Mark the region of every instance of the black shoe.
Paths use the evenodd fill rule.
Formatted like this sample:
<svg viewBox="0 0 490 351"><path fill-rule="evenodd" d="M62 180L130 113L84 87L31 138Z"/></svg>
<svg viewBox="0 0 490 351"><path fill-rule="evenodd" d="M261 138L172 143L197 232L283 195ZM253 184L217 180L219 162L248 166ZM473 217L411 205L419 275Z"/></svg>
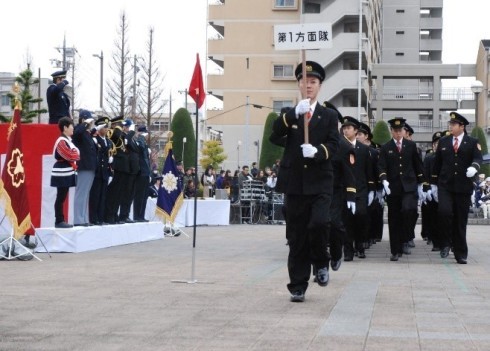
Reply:
<svg viewBox="0 0 490 351"><path fill-rule="evenodd" d="M391 261L398 261L398 254L393 254L395 255L391 255L390 260Z"/></svg>
<svg viewBox="0 0 490 351"><path fill-rule="evenodd" d="M64 229L73 228L73 225L69 224L65 222L60 222L55 224L55 228L59 228Z"/></svg>
<svg viewBox="0 0 490 351"><path fill-rule="evenodd" d="M298 290L291 293L290 301L293 302L304 302L305 298L305 295L303 291Z"/></svg>
<svg viewBox="0 0 490 351"><path fill-rule="evenodd" d="M344 261L347 261L345 262L349 261L353 261L353 256L346 256L348 255L344 256Z"/></svg>
<svg viewBox="0 0 490 351"><path fill-rule="evenodd" d="M341 263L341 259L337 260L332 260L331 263L331 267L333 271L338 271L339 267L340 269Z"/></svg>
<svg viewBox="0 0 490 351"><path fill-rule="evenodd" d="M127 218L123 221L126 223L134 223L136 222L130 219L131 218Z"/></svg>
<svg viewBox="0 0 490 351"><path fill-rule="evenodd" d="M432 241L431 240L427 240L427 245L431 245L432 243Z"/></svg>
<svg viewBox="0 0 490 351"><path fill-rule="evenodd" d="M329 276L328 267L326 267L318 269L316 276L317 282L321 287L327 286L329 280Z"/></svg>
<svg viewBox="0 0 490 351"><path fill-rule="evenodd" d="M87 227L90 225L87 223L83 223L81 224L75 224L72 226L78 227L80 226Z"/></svg>
<svg viewBox="0 0 490 351"><path fill-rule="evenodd" d="M24 238L25 244L24 244L27 248L32 249L36 248L37 246L38 245L34 242L32 242L30 241L31 237L30 235L25 235ZM33 237L34 239L34 236Z"/></svg>
<svg viewBox="0 0 490 351"><path fill-rule="evenodd" d="M410 248L414 248L415 246L414 240L410 240L408 243L408 245Z"/></svg>
<svg viewBox="0 0 490 351"><path fill-rule="evenodd" d="M122 220L118 220L120 221L116 221L115 224L126 224L126 222Z"/></svg>
<svg viewBox="0 0 490 351"><path fill-rule="evenodd" d="M441 258L446 258L448 257L450 248L448 246L441 248L440 254Z"/></svg>
<svg viewBox="0 0 490 351"><path fill-rule="evenodd" d="M365 253L363 252L359 252L358 257L358 258L363 259L367 258L366 257Z"/></svg>
<svg viewBox="0 0 490 351"><path fill-rule="evenodd" d="M433 252L437 252L442 250L438 247L434 246L431 251Z"/></svg>
<svg viewBox="0 0 490 351"><path fill-rule="evenodd" d="M411 251L408 243L404 243L402 248L403 254L407 254L407 255L411 254Z"/></svg>
<svg viewBox="0 0 490 351"><path fill-rule="evenodd" d="M467 264L467 260L464 258L457 258L456 260L458 264Z"/></svg>

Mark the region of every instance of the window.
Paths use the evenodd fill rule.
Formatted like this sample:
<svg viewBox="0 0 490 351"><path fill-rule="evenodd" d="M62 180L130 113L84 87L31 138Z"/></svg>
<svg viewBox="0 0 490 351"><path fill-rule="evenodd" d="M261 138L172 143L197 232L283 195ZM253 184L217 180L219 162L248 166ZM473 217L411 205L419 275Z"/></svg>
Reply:
<svg viewBox="0 0 490 351"><path fill-rule="evenodd" d="M404 53L402 52L396 52L396 56L404 56Z"/></svg>
<svg viewBox="0 0 490 351"><path fill-rule="evenodd" d="M274 7L277 8L295 8L296 6L296 0L275 0L275 3Z"/></svg>
<svg viewBox="0 0 490 351"><path fill-rule="evenodd" d="M403 31L396 31L396 34L399 35L404 35L405 32Z"/></svg>
<svg viewBox="0 0 490 351"><path fill-rule="evenodd" d="M396 12L397 13L405 13L405 10L401 9L397 9Z"/></svg>
<svg viewBox="0 0 490 351"><path fill-rule="evenodd" d="M276 79L285 79L283 78L290 79L290 78L294 79L294 69L293 65L283 64L285 65L279 64L274 64L273 71L273 78Z"/></svg>
<svg viewBox="0 0 490 351"><path fill-rule="evenodd" d="M10 106L10 98L6 95L2 95L1 98L1 106Z"/></svg>
<svg viewBox="0 0 490 351"><path fill-rule="evenodd" d="M294 107L294 103L293 100L274 100L273 103L273 109L278 115L283 107Z"/></svg>

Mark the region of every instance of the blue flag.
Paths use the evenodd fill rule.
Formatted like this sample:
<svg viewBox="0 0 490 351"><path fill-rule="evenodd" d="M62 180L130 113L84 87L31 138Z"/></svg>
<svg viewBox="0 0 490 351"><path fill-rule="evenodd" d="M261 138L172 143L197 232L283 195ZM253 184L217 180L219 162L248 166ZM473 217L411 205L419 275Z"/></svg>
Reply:
<svg viewBox="0 0 490 351"><path fill-rule="evenodd" d="M178 178L179 173L176 167L172 149L170 148L166 157L162 172L162 178L160 186L158 190L157 205L156 214L172 223L173 223L183 202L183 194L182 185Z"/></svg>

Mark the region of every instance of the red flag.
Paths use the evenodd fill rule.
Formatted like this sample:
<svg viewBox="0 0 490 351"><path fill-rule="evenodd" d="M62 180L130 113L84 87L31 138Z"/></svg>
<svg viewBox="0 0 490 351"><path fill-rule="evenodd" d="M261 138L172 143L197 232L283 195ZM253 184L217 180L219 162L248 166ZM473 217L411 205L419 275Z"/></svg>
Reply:
<svg viewBox="0 0 490 351"><path fill-rule="evenodd" d="M202 72L199 59L199 54L197 54L196 66L195 67L192 78L189 88L189 94L194 100L197 106L197 109L201 107L205 99L205 94L203 81Z"/></svg>
<svg viewBox="0 0 490 351"><path fill-rule="evenodd" d="M20 110L17 106L14 111L14 116L10 124L7 135L8 144L7 148L5 161L0 182L0 199L3 201L5 214L9 219L12 225L14 232L14 237L19 240L31 226L31 221L25 181L24 162L24 155L22 151L21 128L21 114Z"/></svg>

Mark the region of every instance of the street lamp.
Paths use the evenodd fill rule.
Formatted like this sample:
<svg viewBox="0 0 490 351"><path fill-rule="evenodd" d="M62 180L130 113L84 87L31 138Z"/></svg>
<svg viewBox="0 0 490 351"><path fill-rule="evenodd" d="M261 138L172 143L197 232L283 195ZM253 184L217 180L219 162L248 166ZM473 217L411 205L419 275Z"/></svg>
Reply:
<svg viewBox="0 0 490 351"><path fill-rule="evenodd" d="M479 95L483 90L483 84L481 81L477 80L475 80L471 85L471 91L474 93L475 97L475 124L478 125L478 99Z"/></svg>
<svg viewBox="0 0 490 351"><path fill-rule="evenodd" d="M238 140L237 145L237 167L239 171L240 168L240 150L241 142L242 141Z"/></svg>
<svg viewBox="0 0 490 351"><path fill-rule="evenodd" d="M185 108L187 111L187 100L188 92L187 88L183 90L178 90L179 95L180 94L184 94L185 100Z"/></svg>
<svg viewBox="0 0 490 351"><path fill-rule="evenodd" d="M101 111L103 108L103 62L104 60L103 51L101 51L100 55L96 54L93 54L93 57L96 57L100 59L100 105Z"/></svg>
<svg viewBox="0 0 490 351"><path fill-rule="evenodd" d="M186 140L186 137L183 137L182 142L183 140L182 153L182 159L181 159L184 166L184 152Z"/></svg>
<svg viewBox="0 0 490 351"><path fill-rule="evenodd" d="M259 160L259 156L260 142L261 141L258 140L254 141L254 144L257 148L257 157L256 161L259 163L260 163Z"/></svg>

